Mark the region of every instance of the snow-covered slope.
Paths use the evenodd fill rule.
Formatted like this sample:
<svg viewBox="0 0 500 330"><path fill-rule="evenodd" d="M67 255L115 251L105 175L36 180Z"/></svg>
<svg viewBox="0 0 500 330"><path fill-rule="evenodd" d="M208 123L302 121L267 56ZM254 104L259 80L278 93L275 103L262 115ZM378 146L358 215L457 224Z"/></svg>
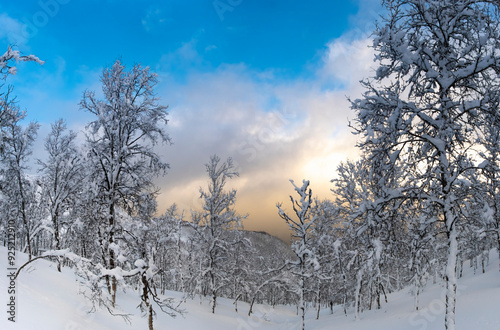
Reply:
<svg viewBox="0 0 500 330"><path fill-rule="evenodd" d="M7 275L7 250L0 246L0 264L4 266L4 275L0 276L0 285L3 310L0 322L0 329L37 329L42 330L73 329L147 329L147 320L141 317L138 309L139 297L132 292L120 293L117 299L120 309L130 315L130 325L120 317L112 316L105 310L100 310L95 313L87 314L91 306L82 295L78 294L80 287L72 271L66 268L59 274L54 264L44 260L37 261L30 267L22 272L17 282L16 307L16 323L8 322L7 303L9 298L7 290L9 282ZM419 312L413 312L414 300L408 289L389 295L389 303L383 305L382 310L366 311L361 314L361 319L355 322L352 311L346 317L340 307L331 315L329 310L323 310L319 320L315 320L315 311L309 310L306 325L308 329L341 329L352 330L357 329L390 330L413 329L444 329L444 290L441 284L433 284L428 286L421 296L421 308ZM239 313L235 312L233 302L222 298L215 315L211 314L208 302L198 299L188 300L181 306L187 313L174 319L160 312L155 320L155 329L245 329L297 329L300 323L294 307L282 306L274 308L262 305L254 307L255 313L251 317L247 316L248 304L238 303ZM469 330L474 329L500 329L500 273L498 269L498 259L496 251L492 251L489 265L485 274L474 275L471 269L467 266L464 272L464 277L459 280L459 294L457 308L457 329ZM16 257L18 266L27 260L26 256L18 253ZM170 293L172 297L182 298L180 293Z"/></svg>

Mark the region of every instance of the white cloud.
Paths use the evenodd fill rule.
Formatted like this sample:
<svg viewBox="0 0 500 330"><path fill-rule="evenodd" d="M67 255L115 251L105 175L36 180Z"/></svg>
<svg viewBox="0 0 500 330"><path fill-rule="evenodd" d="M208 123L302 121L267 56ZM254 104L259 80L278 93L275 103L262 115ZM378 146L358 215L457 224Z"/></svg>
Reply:
<svg viewBox="0 0 500 330"><path fill-rule="evenodd" d="M349 17L350 29L345 34L344 32L344 37L348 37L352 39L361 39L365 38L371 34L374 30L375 26L375 22L379 21L385 10L382 5L381 1L367 0L357 0L358 6L358 11L354 16Z"/></svg>
<svg viewBox="0 0 500 330"><path fill-rule="evenodd" d="M199 53L197 49L197 39L191 39L191 40L182 44L179 48L172 52L162 55L157 66L157 71L161 71L163 76L168 76L171 71L180 69L191 70L191 68L195 68L203 64L203 57Z"/></svg>
<svg viewBox="0 0 500 330"><path fill-rule="evenodd" d="M17 20L11 17L5 13L0 13L0 27L1 25L0 34L0 40L2 39L6 40L10 44L14 44L18 46L25 45L27 41L27 39L24 24Z"/></svg>
<svg viewBox="0 0 500 330"><path fill-rule="evenodd" d="M209 73L191 72L182 85L171 81L163 83L160 97L171 106L171 119L174 124L168 128L175 144L165 149L165 157L172 165L171 172L160 182L163 192L159 201L163 210L174 201L184 208L195 208L199 196L197 188L205 182L204 164L208 161L210 155L216 153L222 158L232 156L239 166L241 177L231 184L238 189L239 210L251 213L247 225L251 229L258 228L250 222L260 222L259 228L270 231L286 227L276 216L275 203L281 201L286 203L288 194L293 192L289 180L310 179L314 195L324 198L329 196L330 181L334 176L338 163L343 160L357 157L356 140L348 127L348 118L354 118L345 95L355 98L361 95L359 80L369 76L373 57L369 39L352 40L340 39L330 42L314 79L289 81L272 80L272 72L256 72L242 65L225 65ZM175 54L190 53L191 46L187 44ZM333 83L337 88L328 88Z"/></svg>
<svg viewBox="0 0 500 330"><path fill-rule="evenodd" d="M324 65L318 75L325 80L332 80L342 85L343 89L347 89L354 88L358 85L360 80L372 75L371 69L373 65L374 52L372 46L372 40L368 38L352 40L348 40L345 38L339 38L331 42L327 45L328 49L323 58Z"/></svg>
<svg viewBox="0 0 500 330"><path fill-rule="evenodd" d="M164 23L168 21L166 17L166 15L160 8L156 7L149 7L141 20L141 22L145 30L149 32L159 27Z"/></svg>

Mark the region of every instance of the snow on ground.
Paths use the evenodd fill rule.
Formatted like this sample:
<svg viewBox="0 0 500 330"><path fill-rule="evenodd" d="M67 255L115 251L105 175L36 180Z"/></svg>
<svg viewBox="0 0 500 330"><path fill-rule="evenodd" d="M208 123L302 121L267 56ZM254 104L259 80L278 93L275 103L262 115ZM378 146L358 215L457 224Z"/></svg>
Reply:
<svg viewBox="0 0 500 330"><path fill-rule="evenodd" d="M66 268L60 274L53 263L43 260L36 261L27 270L23 270L17 281L16 308L16 323L8 321L7 305L9 297L8 293L7 250L0 246L0 265L4 265L4 274L0 278L0 285L3 310L0 322L0 329L74 330L89 329L147 329L147 320L140 316L138 295L131 291L119 294L116 301L124 312L132 314L128 325L121 317L112 316L105 310L100 310L95 313L87 313L91 306L82 295L78 294L80 287L72 271ZM409 289L390 294L388 304L383 304L382 309L362 312L360 320L355 321L352 310L345 316L341 308L336 309L332 316L328 309L323 309L319 320L315 320L315 312L313 308L308 310L307 329L332 329L355 330L365 329L380 330L393 330L410 329L421 330L444 329L444 289L442 284L429 284L420 297L420 311L413 312L414 300ZM231 300L220 299L215 315L211 314L208 302L198 299L188 300L181 306L187 313L174 319L160 312L155 320L155 329L215 329L219 330L230 329L246 330L255 329L299 329L300 320L294 307L286 306L273 307L261 305L254 306L255 313L251 317L247 316L248 304L239 302L237 314ZM490 261L486 273L474 275L466 262L463 278L459 280L459 292L457 308L457 329L469 330L478 329L500 329L500 276L497 252L492 250ZM16 253L18 267L27 260L26 254ZM171 296L181 299L181 294L172 292Z"/></svg>

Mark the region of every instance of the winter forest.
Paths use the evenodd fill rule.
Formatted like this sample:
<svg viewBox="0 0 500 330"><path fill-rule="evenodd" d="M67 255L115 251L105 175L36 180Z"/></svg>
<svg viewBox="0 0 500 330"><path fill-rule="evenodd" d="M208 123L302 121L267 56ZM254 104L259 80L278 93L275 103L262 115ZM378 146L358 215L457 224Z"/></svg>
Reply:
<svg viewBox="0 0 500 330"><path fill-rule="evenodd" d="M144 319L141 328L162 329L167 327L157 322L158 313L178 318L191 312L183 306L186 300L204 301L209 312L217 315L220 299L231 299L235 312L251 316L256 304L293 306L297 316L294 326L302 330L309 327L307 314L319 319L321 310L337 310L358 320L367 310L377 310L387 303L389 294L408 289L412 296L414 310L421 308L420 295L428 283L441 283L445 289L445 310L441 325L448 330L461 327L456 321L457 284L469 265L478 274L484 273L492 251L500 256L500 6L497 0L383 0L385 11L372 34L375 72L361 82L364 94L348 96L352 113L348 126L357 139L360 159L342 161L332 175L330 199L314 199L314 187L306 178L301 182L290 180L290 197L276 204L276 214L288 225L292 239L285 243L263 232L244 231L242 222L247 215L236 212L237 191L230 188L230 180L239 175L232 159L214 155L205 163L206 185L192 193L200 198L203 208L182 210L174 204L163 214L158 214L156 178L166 174L170 164L157 151L170 145L167 100L158 98L154 90L159 78L148 66L125 67L119 59L101 72L101 92L83 90L79 107L94 118L86 124L84 144L78 142L76 133L68 129L64 118L52 124L49 136L38 136L38 124L18 106L15 87L8 80L17 73L16 62L29 62L33 66L45 65L36 55L26 55L13 44L0 58L1 81L0 98L0 211L1 245L10 251L27 254L28 262L17 265L17 280L43 259L53 263L58 272L71 268L82 287L82 294L95 310L102 309L127 323L128 316L119 311L120 291L135 295L140 303L136 310ZM35 140L43 138L46 158L42 161L31 157ZM183 293L181 299L171 297L171 292Z"/></svg>

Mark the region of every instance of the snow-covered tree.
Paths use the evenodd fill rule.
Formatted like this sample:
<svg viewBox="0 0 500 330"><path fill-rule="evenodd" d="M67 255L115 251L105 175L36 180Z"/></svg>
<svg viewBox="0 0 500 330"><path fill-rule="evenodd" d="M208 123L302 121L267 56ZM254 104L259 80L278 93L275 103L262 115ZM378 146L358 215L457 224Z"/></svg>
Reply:
<svg viewBox="0 0 500 330"><path fill-rule="evenodd" d="M33 61L41 64L45 63L37 57L33 55L23 55L18 51L13 49L9 46L7 50L4 54L0 56L0 80L6 80L9 75L14 75L18 72L16 66L11 63L15 62L17 63L22 61L26 62ZM15 119L11 117L12 113L9 110L9 106L12 102L12 98L8 96L12 93L12 87L9 87L6 92L0 92L0 127L4 126L9 122ZM0 83L0 87L3 87L3 83Z"/></svg>
<svg viewBox="0 0 500 330"><path fill-rule="evenodd" d="M408 229L406 236L399 238L407 241L409 249L408 254L409 259L403 261L408 262L409 279L409 284L413 286L415 299L415 310L419 310L419 300L421 291L433 269L439 265L443 260L441 244L442 246L442 241L438 235L441 226L436 216L439 213L435 205L428 200L419 201L410 204L405 210L406 220L405 225Z"/></svg>
<svg viewBox="0 0 500 330"><path fill-rule="evenodd" d="M489 258L489 251L497 245L497 240L494 224L492 211L489 207L491 201L488 189L488 181L484 182L485 176L468 175L467 180L462 181L462 185L461 194L457 196L461 201L460 206L461 206L458 225L460 226L459 244L460 248L459 253L459 262L458 266L461 275L464 261L469 259L473 268L475 273L479 267L478 262L480 261L483 273Z"/></svg>
<svg viewBox="0 0 500 330"><path fill-rule="evenodd" d="M341 270L335 243L340 239L343 233L343 229L339 222L338 209L331 201L327 200L320 201L316 200L311 209L314 218L316 219L311 227L309 235L311 240L309 240L319 265L313 274L312 278L312 282L316 306L316 318L319 319L320 308L323 302L327 302L333 310L333 300L338 297L339 287L338 283L344 283L344 279Z"/></svg>
<svg viewBox="0 0 500 330"><path fill-rule="evenodd" d="M159 268L158 277L158 284L163 294L167 290L172 290L182 292L186 292L188 269L190 265L187 256L188 252L182 241L187 239L187 234L182 232L185 224L183 220L183 214L180 214L176 204L172 204L162 216L152 218L150 226L151 254L155 264Z"/></svg>
<svg viewBox="0 0 500 330"><path fill-rule="evenodd" d="M81 157L75 143L76 133L71 131L65 134L66 129L66 125L63 120L59 120L52 125L51 132L45 141L45 150L48 156L46 161L38 161L43 178L43 197L46 202L51 221L53 234L53 244L52 249L58 250L62 249L61 227L69 225L62 222L64 216L76 206L78 195L81 191L81 181L83 177L83 166ZM58 270L61 271L61 263L58 261Z"/></svg>
<svg viewBox="0 0 500 330"><path fill-rule="evenodd" d="M370 167L367 159L363 158L358 161L341 163L338 167L338 177L332 181L336 187L332 190L336 196L336 201L340 214L344 220L345 231L343 235L343 240L350 240L342 245L351 257L347 264L348 270L355 273L356 281L354 293L356 319L364 303L362 297L367 298L367 307L371 308L374 299L377 303L377 308L380 308L380 297L384 290L381 265L385 256L385 246L384 241L388 241L390 234L387 207L379 205L378 201L382 196L382 187L378 185L383 179L375 174L374 167ZM365 294L361 290L364 288Z"/></svg>
<svg viewBox="0 0 500 330"><path fill-rule="evenodd" d="M483 127L483 133L480 137L480 142L484 149L480 156L485 160L483 173L484 183L484 198L483 217L485 230L493 232L496 237L498 255L500 256L500 128L500 114L498 111L500 104L493 105L493 107L486 117L485 124Z"/></svg>
<svg viewBox="0 0 500 330"><path fill-rule="evenodd" d="M297 200L290 196L292 206L296 219L293 218L284 211L281 204L277 205L279 215L288 225L292 233L292 249L297 257L297 261L289 261L291 273L298 277L298 284L295 291L299 298L298 308L300 309L302 322L301 329L305 330L306 294L308 290L308 282L319 267L314 250L312 246L310 230L316 219L316 216L310 212L313 203L312 198L312 190L308 189L310 182L303 179L303 184L300 188L295 184L293 180L290 180L300 198L301 199Z"/></svg>
<svg viewBox="0 0 500 330"><path fill-rule="evenodd" d="M251 267L248 278L247 284L249 291L249 295L247 300L250 304L248 315L250 316L253 311L254 303L266 303L273 306L277 304L288 304L296 301L296 295L290 291L294 278L286 268L291 260L295 260L296 256L290 249L289 245L282 241L264 232L246 232L246 236L252 241L252 249L246 252L250 254L249 259L251 263ZM273 254L268 252L273 250Z"/></svg>
<svg viewBox="0 0 500 330"><path fill-rule="evenodd" d="M205 166L209 179L208 190L200 189L200 197L203 202L203 211L193 212L193 221L192 226L195 230L200 254L200 269L199 280L205 285L211 297L212 313L215 313L217 298L224 287L231 284L231 270L227 260L242 240L238 232L242 227L242 221L245 217L238 214L234 209L236 198L236 190L225 191L224 189L228 180L238 175L235 169L231 157L221 163L219 156L213 155Z"/></svg>
<svg viewBox="0 0 500 330"><path fill-rule="evenodd" d="M165 272L175 272L175 252L171 248L175 247L177 226L170 225L178 220L175 206L171 207L163 217L170 222L162 221L163 226L159 226L154 216L156 209L156 199L154 194L143 193L138 206L139 210L137 215L128 218L129 221L122 221L123 233L123 238L126 242L126 248L120 254L118 258L119 263L126 272L132 272L129 282L132 286L137 287L141 302L139 307L143 315L148 318L148 326L150 330L154 329L153 325L156 307L173 318L183 312L174 305L174 300L160 295L158 289L160 273ZM168 269L158 267L158 253L165 253L164 258L174 261L169 266L172 267ZM161 246L170 248L157 250Z"/></svg>
<svg viewBox="0 0 500 330"><path fill-rule="evenodd" d="M2 180L1 185L2 189L4 208L3 212L7 212L7 218L15 222L18 228L22 228L20 237L25 237L24 246L21 248L28 253L29 259L33 258L32 241L35 228L38 224L34 222L33 215L34 208L30 205L36 202L35 200L33 182L26 177L26 172L28 168L28 163L39 125L33 122L24 127L20 123L25 117L25 113L20 111L18 107L14 103L7 100L5 104L6 108L1 111L8 114L10 120L2 124L2 143L3 151L1 155L2 169Z"/></svg>
<svg viewBox="0 0 500 330"><path fill-rule="evenodd" d="M18 51L13 49L9 46L6 52L0 56L0 80L5 81L9 75L14 75L17 73L17 69L12 62L16 62L17 63L22 61L26 62L33 61L43 65L44 62L34 55L23 55ZM0 128L9 126L21 119L20 116L24 118L25 114L17 110L17 111L11 110L17 106L14 103L14 99L12 96L13 87L9 86L6 91L0 91ZM3 142L0 146L0 154L3 149ZM4 86L4 82L0 82L0 89ZM3 140L2 136L3 132L0 130L0 139Z"/></svg>
<svg viewBox="0 0 500 330"><path fill-rule="evenodd" d="M159 105L154 93L154 88L157 82L157 75L150 72L148 67L144 68L137 64L128 73L120 61L116 61L112 67L104 70L102 77L104 100L99 100L94 92L86 91L80 104L81 108L95 115L96 119L88 125L87 141L89 152L88 158L95 170L93 178L98 187L99 202L107 215L95 221L100 221L102 234L101 241L105 267L113 270L116 266L116 253L114 249L117 234L120 230L120 224L116 215L118 207L133 215L137 210L142 193L155 190L152 180L155 176L166 172L168 166L153 149L158 143L171 141L165 131L167 120L166 106ZM109 289L114 304L116 292L116 279L111 277Z"/></svg>
<svg viewBox="0 0 500 330"><path fill-rule="evenodd" d="M500 55L499 2L482 0L441 0L433 1L411 0L388 0L383 2L388 14L374 33L374 46L378 68L373 79L362 82L366 90L362 98L352 102L352 107L356 112L355 130L362 136L361 147L375 152L387 154L392 163L400 164L407 176L399 182L406 187L390 198L422 198L431 202L437 210L436 218L441 222L447 241L445 276L446 282L446 306L445 325L448 330L455 329L455 317L457 274L459 202L458 193L461 181L467 171L477 171L480 166L475 166L472 158L476 142L484 125L484 114L492 111L492 104L498 104L500 80ZM375 147L384 144L384 149Z"/></svg>

